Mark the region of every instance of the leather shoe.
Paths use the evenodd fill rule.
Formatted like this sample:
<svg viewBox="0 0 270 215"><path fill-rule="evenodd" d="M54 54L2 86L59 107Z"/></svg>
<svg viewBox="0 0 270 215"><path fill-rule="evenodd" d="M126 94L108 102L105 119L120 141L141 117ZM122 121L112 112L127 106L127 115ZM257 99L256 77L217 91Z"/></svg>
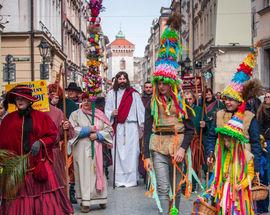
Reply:
<svg viewBox="0 0 270 215"><path fill-rule="evenodd" d="M86 213L90 212L90 207L88 206L81 206L81 211L82 213Z"/></svg>
<svg viewBox="0 0 270 215"><path fill-rule="evenodd" d="M101 209L106 209L106 204L101 204L99 205Z"/></svg>

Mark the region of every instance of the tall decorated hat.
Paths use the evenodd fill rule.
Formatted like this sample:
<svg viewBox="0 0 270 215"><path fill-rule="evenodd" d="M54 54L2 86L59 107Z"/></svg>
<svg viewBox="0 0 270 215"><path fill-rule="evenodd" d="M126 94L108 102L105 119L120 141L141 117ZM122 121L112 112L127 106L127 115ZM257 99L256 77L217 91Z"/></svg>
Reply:
<svg viewBox="0 0 270 215"><path fill-rule="evenodd" d="M182 96L178 92L180 81L177 71L179 66L178 62L177 62L181 54L182 49L179 41L180 38L178 33L179 27L179 18L175 13L167 22L167 26L162 34L160 42L160 46L157 59L155 65L155 70L153 73L152 81L153 85L153 94L151 102L151 113L153 117L156 124L158 124L159 120L159 104L162 104L163 108L164 108L167 115L170 115L170 109L171 105L167 104L166 100L163 95L159 95L157 88L157 82L161 80L164 84L168 84L171 86L170 91L170 95L174 103L179 121L184 117L187 117L185 104L183 102Z"/></svg>
<svg viewBox="0 0 270 215"><path fill-rule="evenodd" d="M252 96L250 92L259 91L259 85L256 80L250 80L256 61L256 49L252 48L250 52L245 59L239 66L231 81L222 93L222 95L231 98L240 103L241 103L236 112L226 124L222 127L216 128L216 133L221 134L232 137L238 139L242 143L247 143L248 141L244 134L243 129L243 122L244 114L246 107L246 101Z"/></svg>
<svg viewBox="0 0 270 215"><path fill-rule="evenodd" d="M181 46L179 40L179 35L177 31L178 28L177 17L171 17L168 21L167 23L168 25L162 34L160 42L160 46L158 54L158 57L155 64L155 70L153 74L152 81L154 83L161 80L165 83L168 84L174 85L178 85L180 82L177 75L177 70L179 66L177 62L179 56L181 52Z"/></svg>
<svg viewBox="0 0 270 215"><path fill-rule="evenodd" d="M225 89L222 93L222 95L233 99L239 102L243 102L242 92L244 83L250 79L252 75L252 72L255 66L255 64L256 56L255 58L256 53L256 49L252 48L250 52L245 59L239 66L232 79L228 86Z"/></svg>

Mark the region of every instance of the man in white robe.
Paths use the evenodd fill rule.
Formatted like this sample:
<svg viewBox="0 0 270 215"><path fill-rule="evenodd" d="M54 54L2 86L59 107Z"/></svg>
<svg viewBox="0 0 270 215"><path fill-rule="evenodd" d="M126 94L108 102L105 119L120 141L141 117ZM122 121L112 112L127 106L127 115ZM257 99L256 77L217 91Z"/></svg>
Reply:
<svg viewBox="0 0 270 215"><path fill-rule="evenodd" d="M115 184L118 188L123 186L128 187L136 186L139 178L138 167L138 162L140 150L139 144L139 140L142 135L143 128L144 122L144 115L145 109L140 96L138 92L133 89L130 85L127 73L123 72L119 72L116 76L114 85L112 90L108 92L106 99L105 109L105 113L112 123L114 123L116 131L115 136L116 144L114 140L114 145L116 152L115 166L116 171L115 174ZM114 151L112 154L114 155Z"/></svg>

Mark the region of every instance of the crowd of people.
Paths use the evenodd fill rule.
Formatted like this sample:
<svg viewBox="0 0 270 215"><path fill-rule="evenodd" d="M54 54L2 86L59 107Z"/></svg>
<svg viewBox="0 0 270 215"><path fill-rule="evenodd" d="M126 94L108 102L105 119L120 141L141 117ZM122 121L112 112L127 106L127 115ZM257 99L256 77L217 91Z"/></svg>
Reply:
<svg viewBox="0 0 270 215"><path fill-rule="evenodd" d="M214 160L209 157L214 154L217 135L214 129L227 123L233 114L237 112L240 102L225 96L220 97L220 93L214 94L210 88L205 89L204 93L197 95L191 91L183 92L186 105L186 111L187 117L179 122L179 113L170 84L163 81L145 82L142 95L131 87L128 76L125 72L118 72L113 87L105 97L98 99L96 111L92 117L91 100L88 94L81 91L75 83L71 83L67 89L66 108L66 117L63 113L63 91L59 85L49 84L50 111L45 113L34 110L31 105L38 100L32 96L32 89L25 86L17 86L0 99L0 116L1 120L0 135L5 137L0 140L0 148L11 150L19 155L29 154L30 164L23 183L17 192L15 199L3 199L1 210L6 214L15 214L19 211L25 210L30 214L34 214L41 210L46 214L50 211L56 211L60 214L73 214L72 203L80 203L82 212L89 212L91 204L99 204L101 208L106 208L107 200L107 176L108 166L115 162L114 182L116 187L127 187L138 186L139 173L146 183L147 172L155 168L158 195L165 215L170 212L169 193L171 185L173 165L171 157L182 167L187 148L191 145L193 167L197 174L202 174L201 179L204 178ZM252 106L246 105L251 111L245 110L244 131L250 140L250 153L254 159L254 172L260 173L261 183L268 185L270 172L269 164L270 136L270 93L266 92L263 97L263 102L258 106L256 114L252 113ZM69 186L67 186L63 148L63 131L67 131L69 142L69 156L73 156L72 163L69 167ZM268 213L269 199L256 202L256 209L258 213ZM45 157L46 173L33 171ZM17 106L17 112L8 113L6 103L11 103ZM178 190L175 200L175 205L179 205L181 190ZM192 191L197 192L197 182L193 179ZM247 103L255 101L260 102L257 98L251 98ZM65 191L69 188L70 202ZM171 107L165 106L163 101L167 101ZM180 175L177 171L176 180L180 180ZM102 151L109 151L108 156L104 155ZM265 139L261 145L260 136ZM174 146L176 136L179 140ZM44 201L49 203L46 207Z"/></svg>
<svg viewBox="0 0 270 215"><path fill-rule="evenodd" d="M142 96L130 84L127 72L117 72L112 87L105 97L99 97L94 100L75 83L70 83L66 89L67 97L58 83L48 84L48 94L50 106L50 112L40 112L31 107L38 100L32 93L32 89L24 85L18 85L6 93L0 100L0 150L8 150L0 155L1 174L5 173L6 163L16 155L18 160L28 157L26 168L21 167L15 174L13 180L17 183L12 190L8 190L6 180L10 180L9 175L2 176L1 187L2 200L0 210L1 214L74 214L72 204L79 203L83 213L88 213L93 205L98 205L104 210L108 202L108 167L113 164L112 173L113 186L126 188L136 186L141 176L147 184L149 173L154 171L156 179L156 187L162 214L178 214L181 193L196 192L203 181L209 189L208 197L202 195L203 202L211 198L211 206L215 208L217 214L268 214L269 198L255 202L250 194L253 178L268 186L270 178L270 92L265 92L262 103L257 97L260 90L251 88L254 84L249 84L250 74L254 66L254 50L240 66L228 87L222 92L213 93L212 89L207 88L199 95L190 90L184 92L176 72L177 66L176 62L179 49L178 37L174 25L174 20L169 20L161 46L168 46L171 54L169 58L165 48L161 48L152 80L144 83ZM8 104L14 104L17 110L8 114ZM247 95L247 91L257 91L256 95ZM186 176L187 172L191 172L193 177ZM183 175L186 183L181 183ZM192 162L186 162L190 156ZM190 178L192 185L190 189L189 182ZM187 188L184 192L182 186ZM95 101L95 109L92 108Z"/></svg>

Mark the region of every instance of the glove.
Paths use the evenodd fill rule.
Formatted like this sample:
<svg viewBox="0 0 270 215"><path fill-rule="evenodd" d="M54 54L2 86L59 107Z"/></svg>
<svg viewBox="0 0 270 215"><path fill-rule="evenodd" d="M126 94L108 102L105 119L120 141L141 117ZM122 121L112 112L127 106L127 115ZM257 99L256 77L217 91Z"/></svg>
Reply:
<svg viewBox="0 0 270 215"><path fill-rule="evenodd" d="M38 139L38 141L35 141L31 148L31 155L34 156L38 155L38 154L40 150L41 143Z"/></svg>

